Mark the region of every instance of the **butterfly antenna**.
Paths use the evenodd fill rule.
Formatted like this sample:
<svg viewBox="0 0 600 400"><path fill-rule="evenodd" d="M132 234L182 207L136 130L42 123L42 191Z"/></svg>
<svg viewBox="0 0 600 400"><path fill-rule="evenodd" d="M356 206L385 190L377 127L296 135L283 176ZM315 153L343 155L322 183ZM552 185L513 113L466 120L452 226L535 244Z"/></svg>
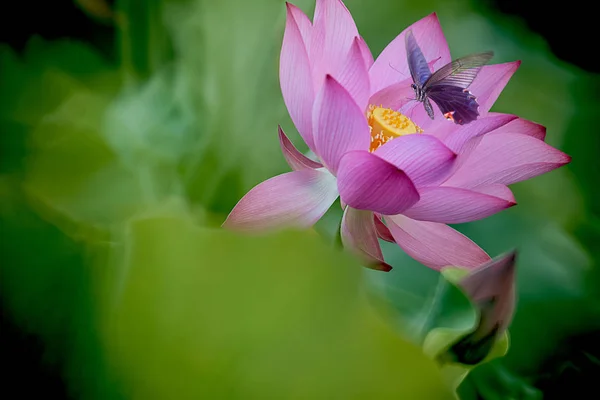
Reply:
<svg viewBox="0 0 600 400"><path fill-rule="evenodd" d="M405 74L399 70L394 67L391 63L392 62L388 63L390 67L391 68L395 71L402 75L404 77L407 75Z"/></svg>

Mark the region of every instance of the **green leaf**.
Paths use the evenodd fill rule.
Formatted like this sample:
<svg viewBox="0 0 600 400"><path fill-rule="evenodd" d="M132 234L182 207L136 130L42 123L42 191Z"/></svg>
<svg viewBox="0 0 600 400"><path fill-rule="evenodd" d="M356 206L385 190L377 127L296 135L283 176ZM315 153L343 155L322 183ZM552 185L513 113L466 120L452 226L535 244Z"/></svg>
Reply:
<svg viewBox="0 0 600 400"><path fill-rule="evenodd" d="M264 236L246 237L218 229L201 228L194 225L184 208L170 207L155 210L130 221L122 261L111 266L117 272L115 281L107 281L109 296L105 298L106 319L104 323L108 356L128 390L144 398L265 398L292 399L321 398L342 399L372 397L377 398L451 398L437 367L414 346L400 339L373 311L361 292L361 269L351 259L323 244L318 236L305 232L287 232Z"/></svg>
<svg viewBox="0 0 600 400"><path fill-rule="evenodd" d="M387 317L397 321L397 329L412 342L421 346L425 355L439 362L446 382L454 392L467 375L476 365L467 365L457 362L450 348L478 327L479 313L457 284L469 272L464 268L446 267L439 273L420 266L421 270L413 270L404 265L400 273L392 271L386 275L391 275L393 279L385 279L387 276L377 280L379 285L378 289L385 293L385 299L375 297L392 308ZM488 354L478 365L506 355L508 348L508 333L504 333L500 340L493 342L491 349L485 350ZM398 279L392 274L398 274L405 278L411 275L420 274L423 281L437 276L437 282L434 288L424 290L407 279Z"/></svg>
<svg viewBox="0 0 600 400"><path fill-rule="evenodd" d="M385 276L369 273L374 279L373 295L390 307L390 318L395 321L400 332L412 342L423 347L425 354L434 359L454 342L475 328L478 320L478 313L464 293L443 274L433 271L417 264L413 269L410 264L399 267L396 261L394 269ZM420 282L414 281L415 277L420 278ZM386 244L383 249L389 248ZM389 257L393 259L399 257Z"/></svg>
<svg viewBox="0 0 600 400"><path fill-rule="evenodd" d="M453 391L458 392L458 388L465 379L471 370L478 366L489 362L497 358L503 357L507 354L509 347L509 337L508 332L505 332L500 339L495 342L487 356L479 363L475 365L468 365L456 362L452 362L451 356L447 354L440 354L437 359L442 361L442 373L447 383ZM435 335L439 337L433 337L429 340L433 341L437 340L441 342L454 342L457 336L448 335L448 337L443 337L444 331L437 330L430 335Z"/></svg>
<svg viewBox="0 0 600 400"><path fill-rule="evenodd" d="M459 395L462 400L480 399L493 400L515 399L524 400L540 400L545 397L540 390L532 386L528 379L519 376L504 366L501 359L498 359L481 365L472 371L467 378L460 386L458 390Z"/></svg>

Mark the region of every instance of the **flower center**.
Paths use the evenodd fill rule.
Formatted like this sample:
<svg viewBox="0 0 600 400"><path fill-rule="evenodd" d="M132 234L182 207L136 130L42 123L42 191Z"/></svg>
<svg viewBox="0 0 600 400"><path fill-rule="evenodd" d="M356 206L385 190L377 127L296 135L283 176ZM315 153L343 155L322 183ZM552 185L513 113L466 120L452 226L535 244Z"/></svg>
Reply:
<svg viewBox="0 0 600 400"><path fill-rule="evenodd" d="M405 135L424 132L423 130L414 123L406 116L398 112L388 108L378 107L370 105L367 114L367 118L371 131L371 139L370 152L372 152L384 144L393 139Z"/></svg>

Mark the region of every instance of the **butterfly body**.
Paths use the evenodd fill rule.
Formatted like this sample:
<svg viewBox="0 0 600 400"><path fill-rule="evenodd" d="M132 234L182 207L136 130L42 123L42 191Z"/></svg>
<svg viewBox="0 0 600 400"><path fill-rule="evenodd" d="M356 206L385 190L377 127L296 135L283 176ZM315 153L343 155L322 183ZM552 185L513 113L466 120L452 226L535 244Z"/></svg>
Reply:
<svg viewBox="0 0 600 400"><path fill-rule="evenodd" d="M426 93L421 85L418 85L414 83L411 86L415 93L416 100L423 103L425 109L427 113L430 117L432 120L434 117L434 111Z"/></svg>
<svg viewBox="0 0 600 400"><path fill-rule="evenodd" d="M461 125L470 123L479 116L477 99L468 89L480 70L493 56L493 52L488 52L470 55L455 60L432 73L429 68L426 60L411 31L406 33L406 48L409 67L413 81L412 87L415 93L416 100L423 103L425 110L430 118L434 120L434 110L431 104L430 99L439 107L445 118Z"/></svg>

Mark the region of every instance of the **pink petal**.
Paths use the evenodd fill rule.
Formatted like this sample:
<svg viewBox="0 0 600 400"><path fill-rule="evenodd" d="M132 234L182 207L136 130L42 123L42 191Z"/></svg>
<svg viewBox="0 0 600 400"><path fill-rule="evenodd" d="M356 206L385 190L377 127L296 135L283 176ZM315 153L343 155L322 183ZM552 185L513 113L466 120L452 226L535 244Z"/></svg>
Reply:
<svg viewBox="0 0 600 400"><path fill-rule="evenodd" d="M412 101L403 106L399 111L408 116L427 133L437 137L441 137L441 134L456 129L458 125L444 118L443 114L436 103L432 101L431 102L434 114L434 118L433 120L428 116L422 103L416 101Z"/></svg>
<svg viewBox="0 0 600 400"><path fill-rule="evenodd" d="M406 29L391 42L388 45L377 58L369 71L371 79L372 91L373 93L393 84L411 78L407 61L404 35L411 29L425 57L428 62L438 59L436 64L438 68L450 62L450 53L438 19L434 12L426 17L416 22Z"/></svg>
<svg viewBox="0 0 600 400"><path fill-rule="evenodd" d="M460 281L460 285L469 296L473 302L481 307L482 319L481 333L485 335L497 327L499 335L509 326L513 316L516 301L515 286L515 277L516 253L513 251L494 259L479 267L473 271L466 277Z"/></svg>
<svg viewBox="0 0 600 400"><path fill-rule="evenodd" d="M516 119L518 116L507 114L495 114L497 115L480 118L466 125L461 126L454 124L452 128L447 130L442 140L448 147L458 154L463 153L474 148L480 141L474 141L470 142L472 139L480 137L503 126Z"/></svg>
<svg viewBox="0 0 600 400"><path fill-rule="evenodd" d="M306 48L308 54L310 54L310 50L309 47L311 43L312 25L311 21L301 9L294 5L286 2L287 9L288 11L294 19L297 25L301 35Z"/></svg>
<svg viewBox="0 0 600 400"><path fill-rule="evenodd" d="M456 155L438 139L430 135L420 134L412 134L399 137L386 143L373 153L400 169L404 171L417 186L430 185L444 180L452 170Z"/></svg>
<svg viewBox="0 0 600 400"><path fill-rule="evenodd" d="M314 96L312 78L308 55L298 24L294 17L293 6L288 4L285 30L280 58L280 81L283 98L291 118L300 134L310 149L314 150L314 146L312 130L312 111Z"/></svg>
<svg viewBox="0 0 600 400"><path fill-rule="evenodd" d="M512 192L506 185L498 184L487 185L479 186L474 189L475 191L502 199L510 203L516 204L516 201Z"/></svg>
<svg viewBox="0 0 600 400"><path fill-rule="evenodd" d="M497 183L507 185L528 179L550 171L570 162L571 158L562 152L531 136L512 133L487 134L470 156L444 185L469 188Z"/></svg>
<svg viewBox="0 0 600 400"><path fill-rule="evenodd" d="M322 168L324 166L319 163L312 160L300 153L290 140L286 135L280 126L278 126L279 139L282 152L288 164L293 170L312 169Z"/></svg>
<svg viewBox="0 0 600 400"><path fill-rule="evenodd" d="M501 198L471 190L453 187L441 186L437 187L427 187L419 189L420 199L416 204L402 213L407 217L418 220L454 224L469 222L485 218L503 210L516 204Z"/></svg>
<svg viewBox="0 0 600 400"><path fill-rule="evenodd" d="M490 109L514 73L518 68L521 62L517 61L507 63L490 65L482 67L474 81L468 88L476 97L479 104L479 111L480 115L485 115Z"/></svg>
<svg viewBox="0 0 600 400"><path fill-rule="evenodd" d="M545 140L546 134L546 127L540 124L520 118L518 118L497 129L490 133L494 134L499 133L517 133L531 136L543 141ZM497 113L489 113L488 116L493 116L498 115Z"/></svg>
<svg viewBox="0 0 600 400"><path fill-rule="evenodd" d="M328 75L322 89L316 99L313 112L313 130L316 149L315 153L333 174L336 174L340 158L347 152L353 150L367 150L370 145L370 133L368 124L363 112L349 94L335 79Z"/></svg>
<svg viewBox="0 0 600 400"><path fill-rule="evenodd" d="M417 221L401 215L385 216L389 228L397 244L410 256L428 267L438 270L445 266L459 266L467 268L474 268L488 261L490 257L477 245L461 233L446 225L433 222Z"/></svg>
<svg viewBox="0 0 600 400"><path fill-rule="evenodd" d="M359 38L356 37L346 56L343 66L338 73L334 75L336 80L345 88L357 104L361 110L365 110L368 104L370 87L368 71L364 61L360 46Z"/></svg>
<svg viewBox="0 0 600 400"><path fill-rule="evenodd" d="M358 42L364 62L365 62L365 66L367 70L368 71L373 64L374 62L373 56L367 44L362 37L358 37Z"/></svg>
<svg viewBox="0 0 600 400"><path fill-rule="evenodd" d="M343 61L351 46L355 37L359 36L355 23L350 13L344 4L339 0L318 0L316 3L313 25L313 33L310 57L313 68L314 78L318 88L326 74L336 74L343 66Z"/></svg>
<svg viewBox="0 0 600 400"><path fill-rule="evenodd" d="M346 207L343 217L341 227L341 235L343 244L347 248L363 261L367 267L374 269L385 271L393 269L389 264L385 263L378 239L373 217L373 213L369 211L357 210L350 207Z"/></svg>
<svg viewBox="0 0 600 400"><path fill-rule="evenodd" d="M425 132L437 136L433 128L441 124L444 128L455 124L445 119L442 113L436 103L432 101L430 102L434 112L434 121L429 117L425 110L423 103L416 101L409 101L398 111L403 114L409 116L412 121L422 128ZM412 97L414 100L414 91Z"/></svg>
<svg viewBox="0 0 600 400"><path fill-rule="evenodd" d="M338 177L338 190L343 201L351 207L362 210L368 210L383 214L396 214L401 212L416 203L419 197L416 188L410 179L404 172L393 165L367 151L352 151L342 156Z"/></svg>
<svg viewBox="0 0 600 400"><path fill-rule="evenodd" d="M305 169L287 173L270 178L251 189L236 205L227 218L223 226L231 229L243 231L259 231L276 228L291 227L308 228L318 221L334 202L338 196L334 177L326 171L322 170Z"/></svg>
<svg viewBox="0 0 600 400"><path fill-rule="evenodd" d="M412 80L406 80L393 84L382 89L372 95L369 101L369 104L380 106L394 110L399 110L404 106L412 102L417 103L414 99L415 94L413 89L409 86L412 84Z"/></svg>
<svg viewBox="0 0 600 400"><path fill-rule="evenodd" d="M376 214L374 214L374 218L375 226L377 233L378 237L388 242L394 242L394 239L386 225L382 221L381 217Z"/></svg>

